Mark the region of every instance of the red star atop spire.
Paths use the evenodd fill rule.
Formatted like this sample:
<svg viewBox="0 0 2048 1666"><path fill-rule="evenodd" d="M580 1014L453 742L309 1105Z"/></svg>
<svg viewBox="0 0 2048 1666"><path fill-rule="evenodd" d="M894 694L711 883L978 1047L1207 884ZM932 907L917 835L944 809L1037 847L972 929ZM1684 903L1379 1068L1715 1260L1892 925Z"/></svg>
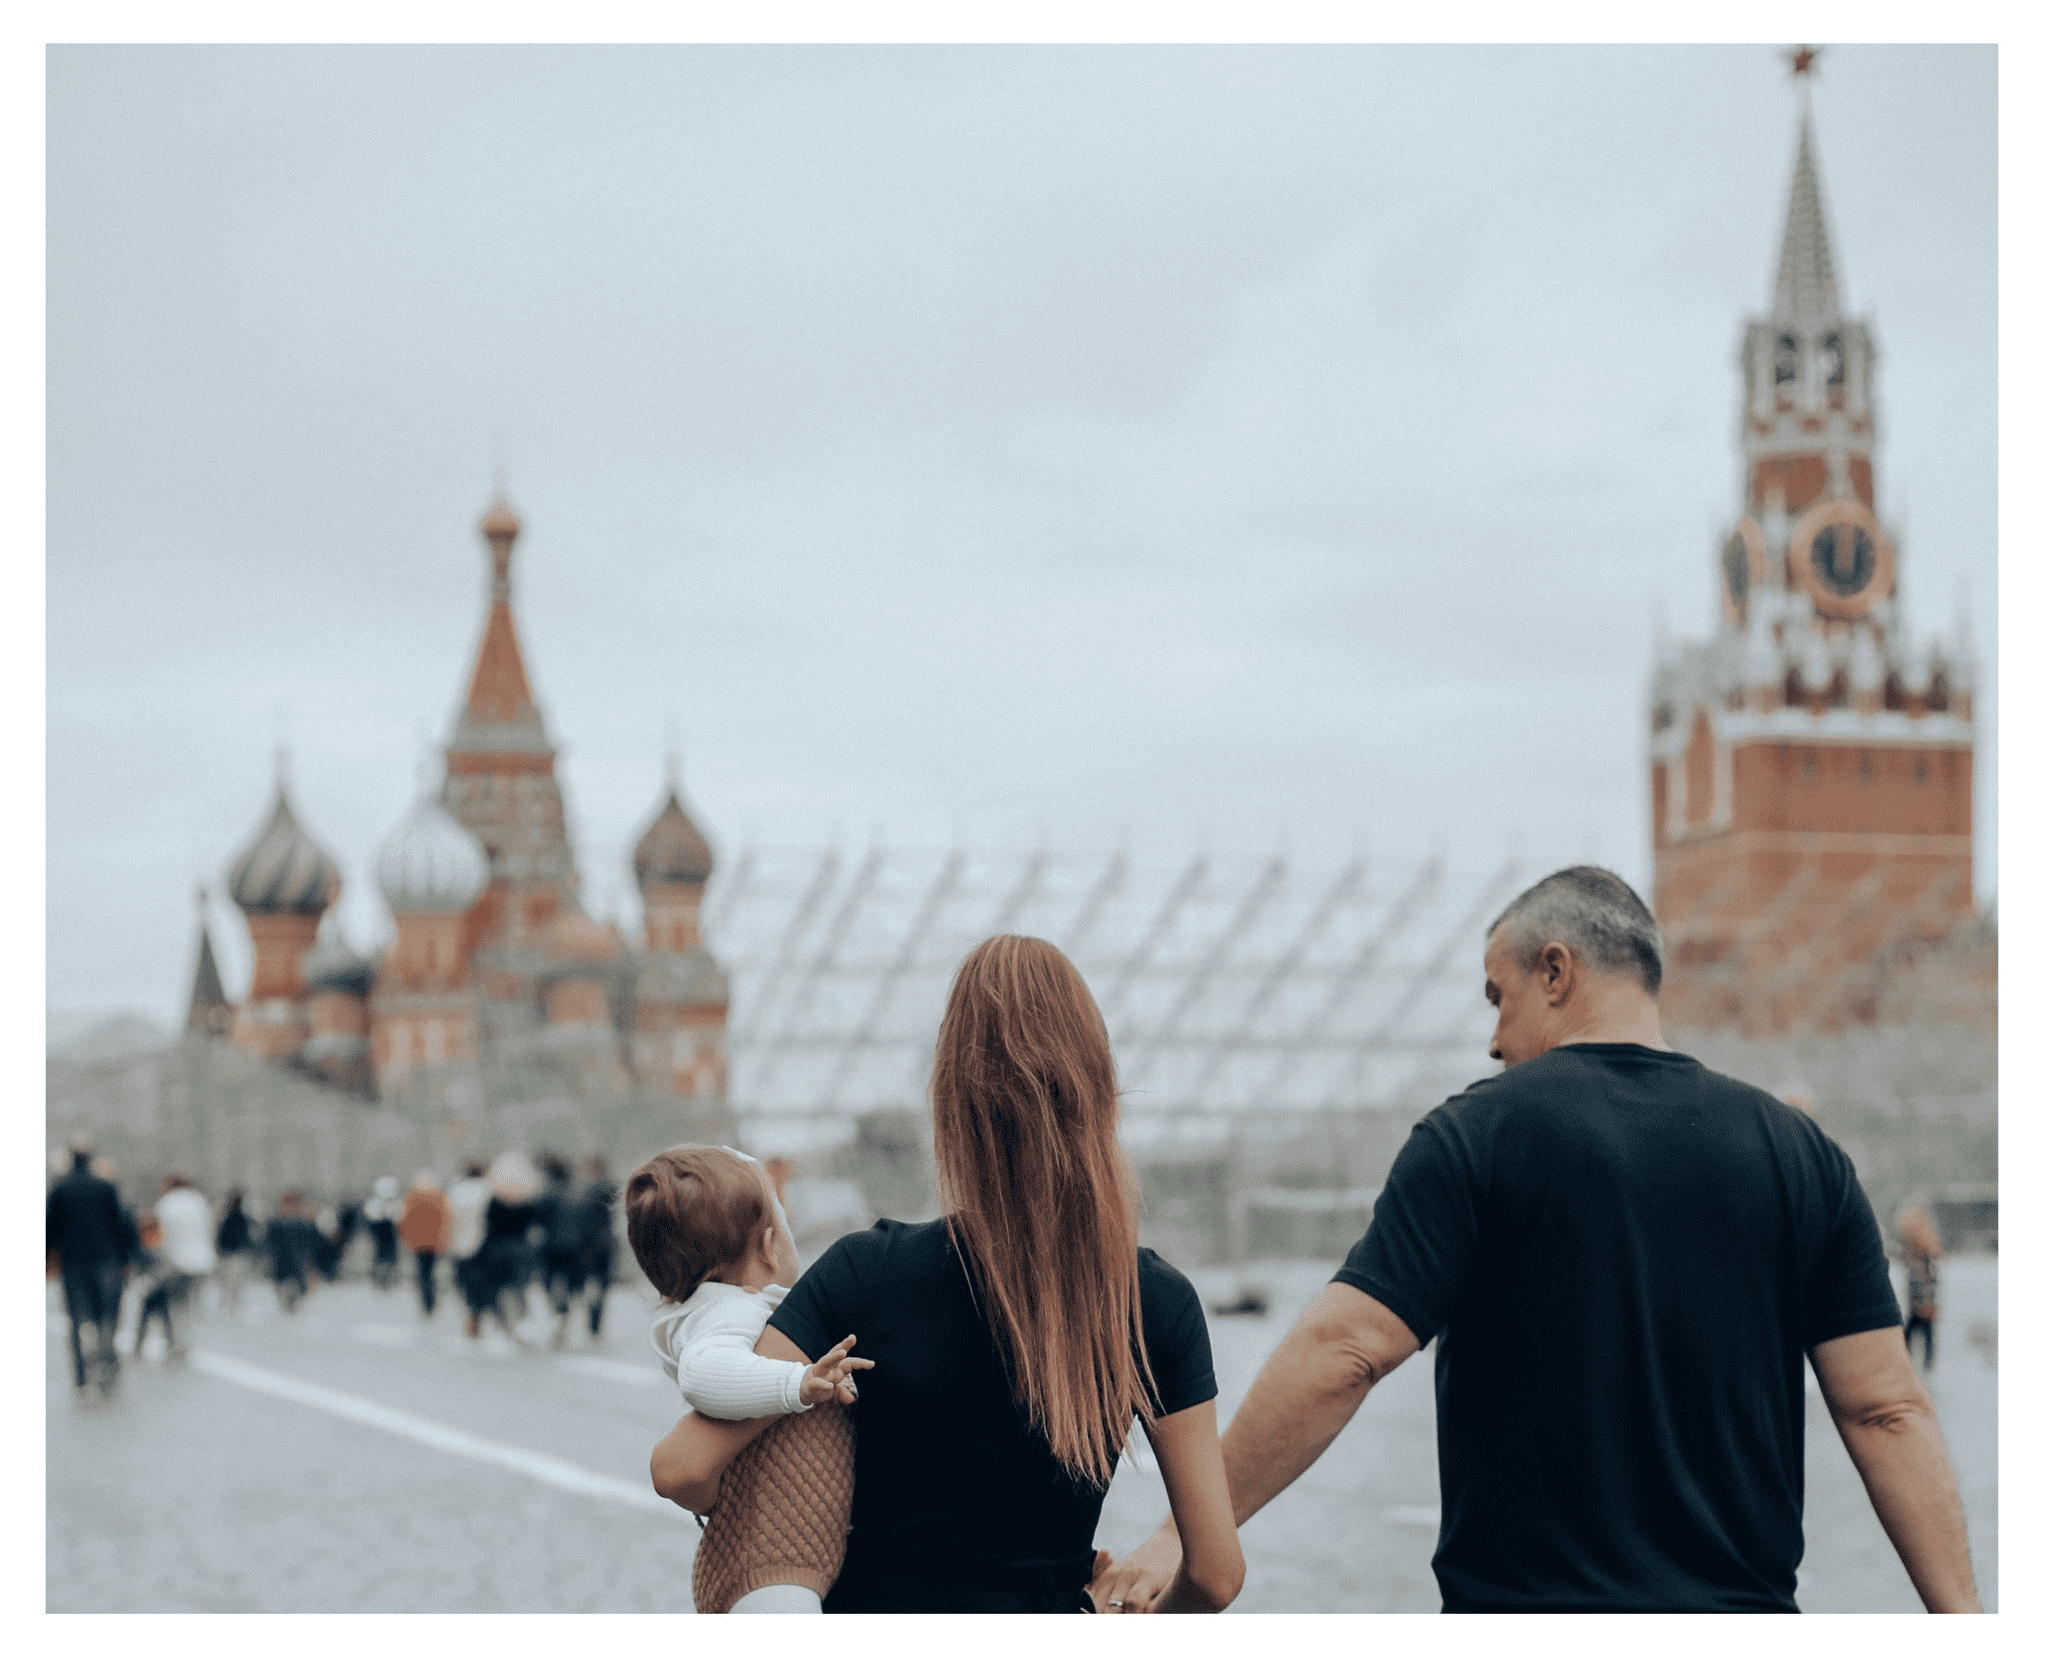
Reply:
<svg viewBox="0 0 2048 1666"><path fill-rule="evenodd" d="M1810 78L1813 72L1813 68L1822 48L1810 45L1802 45L1786 52L1786 56L1791 65L1793 76L1803 78Z"/></svg>

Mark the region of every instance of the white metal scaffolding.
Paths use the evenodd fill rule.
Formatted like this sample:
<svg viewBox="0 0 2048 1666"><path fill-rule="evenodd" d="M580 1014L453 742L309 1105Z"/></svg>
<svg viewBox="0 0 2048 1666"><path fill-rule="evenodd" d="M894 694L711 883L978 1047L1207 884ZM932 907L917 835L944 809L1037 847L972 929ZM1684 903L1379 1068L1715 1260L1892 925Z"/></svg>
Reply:
<svg viewBox="0 0 2048 1666"><path fill-rule="evenodd" d="M1200 1142L1357 1109L1420 1110L1495 1068L1485 1053L1493 1015L1480 993L1483 928L1526 879L1512 862L1459 871L1439 858L1380 866L1361 858L1315 865L1279 857L1218 855L1151 863L1131 854L870 849L855 856L830 849L761 846L726 864L707 901L708 944L732 975L731 1089L749 1141L791 1152L838 1142L863 1110L921 1107L936 1029L953 973L970 947L999 930L1046 936L1072 955L1101 1003L1120 1062L1126 1139L1137 1148Z"/></svg>

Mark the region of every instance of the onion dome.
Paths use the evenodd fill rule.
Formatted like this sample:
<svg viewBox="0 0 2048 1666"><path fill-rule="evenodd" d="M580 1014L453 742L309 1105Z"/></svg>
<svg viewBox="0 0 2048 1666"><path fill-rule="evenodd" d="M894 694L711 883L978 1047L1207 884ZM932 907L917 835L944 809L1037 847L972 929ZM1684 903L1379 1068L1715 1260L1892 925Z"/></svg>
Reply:
<svg viewBox="0 0 2048 1666"><path fill-rule="evenodd" d="M245 914L291 913L317 915L325 911L340 891L340 874L334 862L298 824L281 781L270 816L249 847L234 864L228 875L228 895Z"/></svg>
<svg viewBox="0 0 2048 1666"><path fill-rule="evenodd" d="M490 861L481 843L430 796L419 800L377 855L376 878L393 913L453 913L467 908L484 889L490 878Z"/></svg>
<svg viewBox="0 0 2048 1666"><path fill-rule="evenodd" d="M703 885L713 870L713 857L707 841L683 809L677 790L671 786L665 803L634 848L634 874L643 891L650 883Z"/></svg>
<svg viewBox="0 0 2048 1666"><path fill-rule="evenodd" d="M349 945L331 914L323 923L317 939L302 960L302 975L309 989L328 990L360 996L366 994L375 974L375 962L357 952Z"/></svg>

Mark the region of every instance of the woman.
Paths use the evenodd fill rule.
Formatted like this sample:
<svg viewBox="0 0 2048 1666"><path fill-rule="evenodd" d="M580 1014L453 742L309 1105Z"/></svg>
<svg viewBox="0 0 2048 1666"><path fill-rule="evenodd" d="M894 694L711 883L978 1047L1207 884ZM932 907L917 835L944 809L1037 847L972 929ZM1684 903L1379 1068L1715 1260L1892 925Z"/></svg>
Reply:
<svg viewBox="0 0 2048 1666"><path fill-rule="evenodd" d="M1157 1606L1169 1610L1219 1610L1235 1598L1244 1574L1216 1428L1213 1374L1203 1309L1186 1278L1137 1243L1138 1195L1133 1168L1117 1137L1115 1069L1102 1019L1079 973L1054 946L1036 939L1004 935L973 950L957 975L938 1038L931 1084L934 1147L944 1218L915 1226L889 1221L839 1240L798 1282L763 1331L758 1353L809 1363L851 1333L874 1364L858 1389L852 1527L842 1571L823 1604L828 1612L1085 1611L1099 1508L1134 1418L1145 1420L1185 1548L1180 1572ZM695 1511L714 1507L724 1466L773 1419L723 1425L689 1414L654 1451L655 1490Z"/></svg>
<svg viewBox="0 0 2048 1666"><path fill-rule="evenodd" d="M406 1248L412 1252L419 1300L423 1316L432 1318L436 1305L436 1269L439 1258L446 1252L450 1238L451 1218L448 1198L439 1187L434 1171L422 1168L416 1172L398 1213L397 1231Z"/></svg>

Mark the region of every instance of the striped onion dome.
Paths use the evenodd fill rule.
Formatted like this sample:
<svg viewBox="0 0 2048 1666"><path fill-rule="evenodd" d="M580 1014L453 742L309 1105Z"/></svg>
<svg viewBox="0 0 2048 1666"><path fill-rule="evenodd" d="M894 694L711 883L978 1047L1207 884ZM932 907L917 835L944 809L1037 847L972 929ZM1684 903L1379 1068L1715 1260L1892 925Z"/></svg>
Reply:
<svg viewBox="0 0 2048 1666"><path fill-rule="evenodd" d="M340 874L334 862L299 825L281 782L271 813L252 843L234 864L228 875L228 893L236 905L247 914L270 913L322 914L340 890Z"/></svg>
<svg viewBox="0 0 2048 1666"><path fill-rule="evenodd" d="M458 912L468 907L484 889L490 877L489 857L475 835L455 821L432 796L419 800L380 850L376 865L377 882L394 914Z"/></svg>
<svg viewBox="0 0 2048 1666"><path fill-rule="evenodd" d="M712 873L713 859L709 844L682 807L677 791L671 787L664 805L637 844L634 854L634 873L643 890L649 883L704 884Z"/></svg>

